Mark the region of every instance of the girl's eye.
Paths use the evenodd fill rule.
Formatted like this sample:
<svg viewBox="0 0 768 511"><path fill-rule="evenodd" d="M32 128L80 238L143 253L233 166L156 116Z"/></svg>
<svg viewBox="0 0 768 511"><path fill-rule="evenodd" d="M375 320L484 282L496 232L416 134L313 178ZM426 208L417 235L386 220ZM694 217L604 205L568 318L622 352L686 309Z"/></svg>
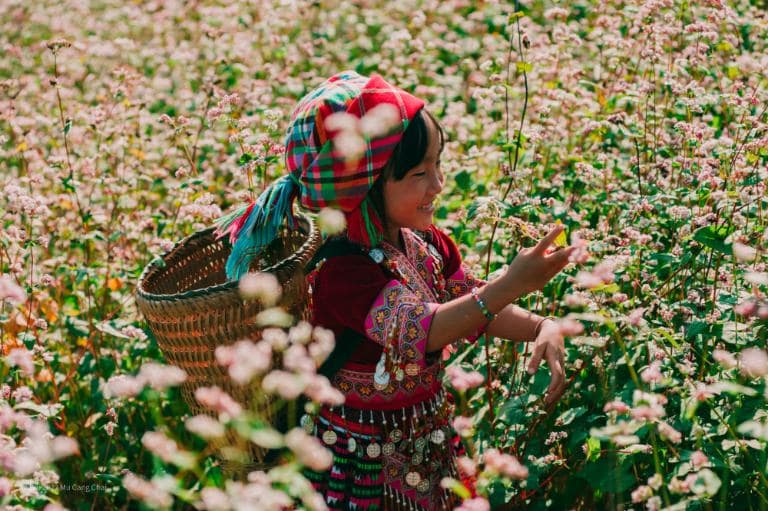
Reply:
<svg viewBox="0 0 768 511"><path fill-rule="evenodd" d="M426 175L426 172L422 171L418 172L417 172L412 175L416 176L422 176Z"/></svg>

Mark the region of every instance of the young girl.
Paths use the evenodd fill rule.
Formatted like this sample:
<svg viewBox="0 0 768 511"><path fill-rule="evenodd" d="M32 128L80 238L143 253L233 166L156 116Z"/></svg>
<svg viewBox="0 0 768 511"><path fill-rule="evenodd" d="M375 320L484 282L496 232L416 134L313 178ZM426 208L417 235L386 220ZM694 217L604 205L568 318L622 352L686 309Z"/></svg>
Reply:
<svg viewBox="0 0 768 511"><path fill-rule="evenodd" d="M541 288L567 264L574 247L552 252L548 249L562 228L555 228L533 248L522 250L501 277L487 284L475 278L463 267L457 245L432 223L435 204L445 182L439 165L445 137L437 121L424 107L424 102L375 75L369 78L347 70L332 77L301 99L292 115L287 137L286 164L291 173L271 186L250 209L223 227L235 241L227 272L235 279L248 268L249 257L272 240L285 218L292 224L291 203L297 196L305 207L314 211L330 206L343 210L348 224L345 233L324 243L311 270L313 321L335 332L338 345L326 374L345 397L344 406L322 410L316 418L302 417L302 424L320 438L335 456L332 468L326 473L306 472L331 510L451 510L455 499L439 485L444 476L459 478L454 459L462 450L457 436L450 427L451 405L443 388L443 348L464 338L473 341L484 331L495 337L535 343L528 372L535 372L543 358L549 366L552 376L547 399L556 399L564 388L563 339L557 324L511 304L524 294ZM349 140L364 140L364 149L350 158Z"/></svg>

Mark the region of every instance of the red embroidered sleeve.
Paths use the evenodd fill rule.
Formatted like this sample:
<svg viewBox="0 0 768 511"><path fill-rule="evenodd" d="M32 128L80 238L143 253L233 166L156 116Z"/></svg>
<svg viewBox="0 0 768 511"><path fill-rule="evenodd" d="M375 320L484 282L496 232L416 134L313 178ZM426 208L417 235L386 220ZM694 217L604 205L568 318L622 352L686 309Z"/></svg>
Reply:
<svg viewBox="0 0 768 511"><path fill-rule="evenodd" d="M439 305L435 303L424 302L405 286L397 280L391 280L376 298L365 320L366 335L373 340L383 346L389 345L393 356L403 365L407 368L409 364L415 364L420 368L426 367L425 359L427 339L433 316Z"/></svg>

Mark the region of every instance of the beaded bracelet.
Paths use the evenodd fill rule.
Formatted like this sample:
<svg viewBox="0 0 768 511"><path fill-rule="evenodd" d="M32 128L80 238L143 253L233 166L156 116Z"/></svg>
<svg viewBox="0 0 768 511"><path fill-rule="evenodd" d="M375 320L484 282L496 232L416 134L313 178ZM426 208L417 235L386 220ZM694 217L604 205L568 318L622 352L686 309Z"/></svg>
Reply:
<svg viewBox="0 0 768 511"><path fill-rule="evenodd" d="M548 317L544 317L539 320L536 326L534 335L534 339L537 338L543 325L544 321L549 320L556 321L556 318L551 316L546 316Z"/></svg>
<svg viewBox="0 0 768 511"><path fill-rule="evenodd" d="M482 313L489 322L494 320L496 318L496 314L493 314L487 307L484 301L479 295L478 288L472 288L471 293L474 299L480 308Z"/></svg>

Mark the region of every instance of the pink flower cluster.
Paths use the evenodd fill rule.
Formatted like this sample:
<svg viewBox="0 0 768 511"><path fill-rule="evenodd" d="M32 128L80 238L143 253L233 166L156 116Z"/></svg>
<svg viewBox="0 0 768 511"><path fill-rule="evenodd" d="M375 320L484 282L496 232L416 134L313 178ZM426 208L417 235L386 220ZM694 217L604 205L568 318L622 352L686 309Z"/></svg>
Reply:
<svg viewBox="0 0 768 511"><path fill-rule="evenodd" d="M451 384L457 391L462 392L479 386L483 383L485 379L483 375L477 371L464 371L459 365L451 365L444 370L449 379Z"/></svg>
<svg viewBox="0 0 768 511"><path fill-rule="evenodd" d="M502 453L496 449L489 449L483 455L483 461L485 465L485 469L491 472L516 480L525 480L528 476L528 469L518 461L518 459L514 456Z"/></svg>

